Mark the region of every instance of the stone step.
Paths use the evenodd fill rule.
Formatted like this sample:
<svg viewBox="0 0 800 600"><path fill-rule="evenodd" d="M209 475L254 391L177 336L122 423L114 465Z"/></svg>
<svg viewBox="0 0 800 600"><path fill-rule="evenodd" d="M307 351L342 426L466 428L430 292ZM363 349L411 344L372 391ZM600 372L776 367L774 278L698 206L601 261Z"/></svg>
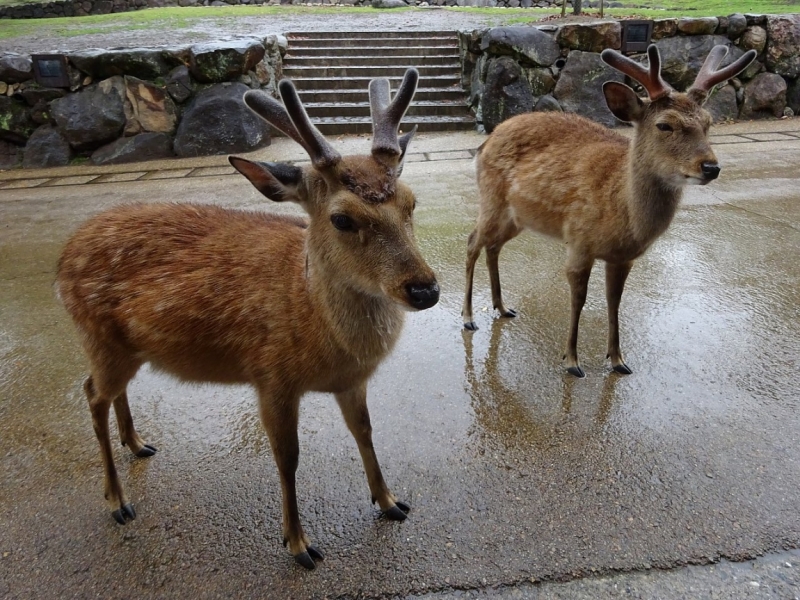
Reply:
<svg viewBox="0 0 800 600"><path fill-rule="evenodd" d="M335 104L360 103L368 103L369 99L367 87L358 89L312 89L304 90L298 89L298 94L304 104L309 103L331 103ZM425 101L457 101L466 99L466 93L461 87L431 88L418 87L412 104ZM396 81L392 92L396 92L397 85Z"/></svg>
<svg viewBox="0 0 800 600"><path fill-rule="evenodd" d="M416 95L404 118L402 127L407 130L415 125L422 131L438 131L474 128L475 121L467 105L468 96L462 88L458 38L454 32L316 32L287 34L289 43L283 66L283 76L292 80L311 120L326 135L372 133L368 90L369 82L376 77L387 77L395 91L409 67L417 68L421 75Z"/></svg>
<svg viewBox="0 0 800 600"><path fill-rule="evenodd" d="M370 106L368 102L304 102L307 113L311 118L324 117L370 117ZM463 95L458 100L444 101L421 101L415 98L407 112L405 117L432 116L469 116L470 112L466 104L466 99Z"/></svg>
<svg viewBox="0 0 800 600"><path fill-rule="evenodd" d="M452 37L446 38L407 38L374 38L352 37L339 39L307 39L289 40L289 48L299 48L332 47L330 46L355 48L372 47L402 47L406 46L415 47L420 45L438 47L458 48L458 40Z"/></svg>
<svg viewBox="0 0 800 600"><path fill-rule="evenodd" d="M455 54L446 54L430 56L418 55L394 55L378 56L367 54L363 54L356 56L332 56L328 55L299 57L288 53L284 58L284 68L307 67L365 67L370 66L381 67L401 65L416 65L421 66L448 65L456 70L460 70L459 56Z"/></svg>
<svg viewBox="0 0 800 600"><path fill-rule="evenodd" d="M344 79L340 79L325 77L304 78L292 79L297 90L322 90L339 89L343 90L360 89L367 90L370 82L375 76L367 77L348 77ZM447 88L452 87L458 89L462 94L460 75L441 75L437 76L421 76L419 80L419 87L430 88ZM402 76L389 76L388 78L393 88L398 87L402 80ZM405 66L401 70L405 74Z"/></svg>
<svg viewBox="0 0 800 600"><path fill-rule="evenodd" d="M474 119L471 115L462 117L458 116L428 116L422 117L406 116L403 120L399 129L403 132L407 132L416 124L419 132L466 130L472 129L475 125ZM333 117L331 118L312 118L312 123L325 135L358 134L372 134L372 123L370 118L358 117Z"/></svg>
<svg viewBox="0 0 800 600"><path fill-rule="evenodd" d="M441 65L417 65L413 64L386 66L296 66L287 62L283 68L283 76L294 80L298 79L325 78L344 78L349 79L387 77L396 77L400 78L412 67L417 68L421 77L454 76L459 79L460 65L456 63Z"/></svg>
<svg viewBox="0 0 800 600"><path fill-rule="evenodd" d="M289 32L285 34L288 40L303 39L347 39L354 35L357 35L362 38L423 38L434 37L457 38L457 34L453 31L446 31L435 30L431 31L365 31L353 32L331 31L327 32L319 31Z"/></svg>
<svg viewBox="0 0 800 600"><path fill-rule="evenodd" d="M329 46L313 47L304 47L293 44L289 46L285 59L290 59L306 57L349 57L370 56L374 57L417 56L431 57L441 55L458 56L457 46L374 46L348 47Z"/></svg>

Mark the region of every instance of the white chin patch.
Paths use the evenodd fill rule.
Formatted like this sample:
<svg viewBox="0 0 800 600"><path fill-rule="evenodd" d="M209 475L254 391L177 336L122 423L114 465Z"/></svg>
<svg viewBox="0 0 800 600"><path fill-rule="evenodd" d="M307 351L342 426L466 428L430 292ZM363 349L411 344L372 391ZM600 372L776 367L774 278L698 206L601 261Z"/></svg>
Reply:
<svg viewBox="0 0 800 600"><path fill-rule="evenodd" d="M695 177L686 177L684 184L687 185L706 185L710 180L703 179Z"/></svg>

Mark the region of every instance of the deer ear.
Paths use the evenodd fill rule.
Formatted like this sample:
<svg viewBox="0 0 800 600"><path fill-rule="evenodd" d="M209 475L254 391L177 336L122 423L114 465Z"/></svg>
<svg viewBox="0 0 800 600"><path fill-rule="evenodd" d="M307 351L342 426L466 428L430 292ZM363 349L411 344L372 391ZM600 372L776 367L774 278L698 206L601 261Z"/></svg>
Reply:
<svg viewBox="0 0 800 600"><path fill-rule="evenodd" d="M271 200L279 202L287 201L302 202L303 200L298 193L303 174L302 168L284 163L257 162L234 156L229 156L229 163L249 180L258 191Z"/></svg>
<svg viewBox="0 0 800 600"><path fill-rule="evenodd" d="M603 86L603 92L605 96L607 104L612 113L620 120L626 122L638 122L642 117L644 112L645 104L631 88L621 83L615 82L606 82Z"/></svg>

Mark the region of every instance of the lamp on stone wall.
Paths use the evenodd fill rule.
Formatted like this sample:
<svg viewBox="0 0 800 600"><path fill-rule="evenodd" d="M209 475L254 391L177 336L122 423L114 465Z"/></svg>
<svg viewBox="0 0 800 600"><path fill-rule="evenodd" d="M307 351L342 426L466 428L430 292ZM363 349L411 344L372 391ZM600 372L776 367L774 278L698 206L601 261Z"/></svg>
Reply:
<svg viewBox="0 0 800 600"><path fill-rule="evenodd" d="M622 53L642 52L646 51L651 40L653 26L653 22L649 20L622 20L621 49Z"/></svg>
<svg viewBox="0 0 800 600"><path fill-rule="evenodd" d="M70 87L70 83L67 59L66 55L54 54L35 54L31 56L33 67L35 80L40 86L49 87L66 88Z"/></svg>

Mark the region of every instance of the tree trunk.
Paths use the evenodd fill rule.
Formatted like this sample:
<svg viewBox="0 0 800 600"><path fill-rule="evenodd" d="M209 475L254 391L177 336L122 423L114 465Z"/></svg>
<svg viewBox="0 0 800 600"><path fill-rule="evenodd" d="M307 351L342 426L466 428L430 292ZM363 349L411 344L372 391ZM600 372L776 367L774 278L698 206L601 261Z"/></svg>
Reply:
<svg viewBox="0 0 800 600"><path fill-rule="evenodd" d="M576 16L581 14L582 4L582 0L572 0L573 8L573 12Z"/></svg>

